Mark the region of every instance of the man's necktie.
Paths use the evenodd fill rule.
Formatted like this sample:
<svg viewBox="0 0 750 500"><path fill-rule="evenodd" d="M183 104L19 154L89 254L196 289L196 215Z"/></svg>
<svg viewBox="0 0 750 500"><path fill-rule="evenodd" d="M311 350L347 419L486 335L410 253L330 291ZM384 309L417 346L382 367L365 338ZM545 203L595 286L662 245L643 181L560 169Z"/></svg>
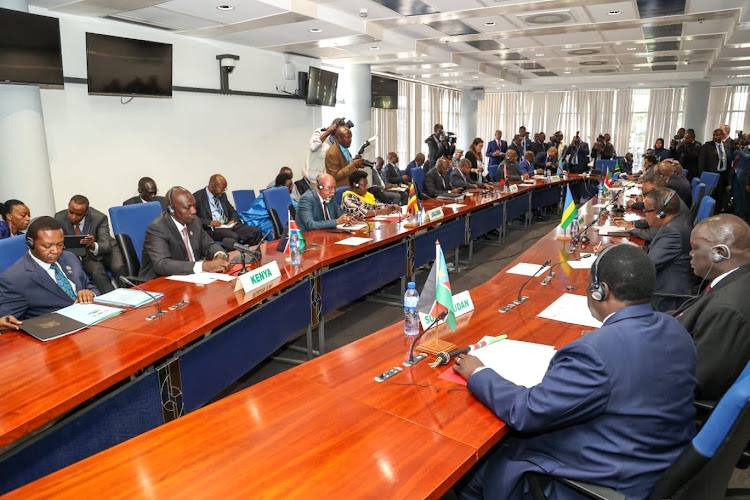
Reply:
<svg viewBox="0 0 750 500"><path fill-rule="evenodd" d="M578 149L576 148L573 153L572 155L571 164L576 165L578 164L578 157L577 153Z"/></svg>
<svg viewBox="0 0 750 500"><path fill-rule="evenodd" d="M725 155L723 147L721 143L717 143L717 147L719 155L719 164L717 168L717 171L723 171L726 169L725 160Z"/></svg>
<svg viewBox="0 0 750 500"><path fill-rule="evenodd" d="M326 221L330 220L330 217L327 206L327 202L323 202L323 204L324 216Z"/></svg>
<svg viewBox="0 0 750 500"><path fill-rule="evenodd" d="M226 214L223 211L222 206L218 197L214 195L214 200L219 213L219 221L223 224L227 223L228 221Z"/></svg>
<svg viewBox="0 0 750 500"><path fill-rule="evenodd" d="M194 262L195 260L194 256L191 250L188 237L187 227L183 227L182 229L182 233L185 246L188 257L189 262Z"/></svg>
<svg viewBox="0 0 750 500"><path fill-rule="evenodd" d="M704 290L703 295L707 294L711 289L712 287L710 283Z"/></svg>
<svg viewBox="0 0 750 500"><path fill-rule="evenodd" d="M60 268L57 264L53 264L49 267L54 271L55 276L55 280L59 287L74 301L77 299L76 293L74 291L70 283Z"/></svg>
<svg viewBox="0 0 750 500"><path fill-rule="evenodd" d="M75 226L74 231L74 235L78 236L82 235L82 233L80 227L80 223L77 223Z"/></svg>

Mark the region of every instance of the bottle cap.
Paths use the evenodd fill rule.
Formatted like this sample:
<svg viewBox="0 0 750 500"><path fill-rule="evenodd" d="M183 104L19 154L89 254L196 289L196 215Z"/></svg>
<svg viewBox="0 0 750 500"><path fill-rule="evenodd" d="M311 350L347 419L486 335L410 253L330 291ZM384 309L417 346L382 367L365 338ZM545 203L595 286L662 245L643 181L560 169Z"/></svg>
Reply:
<svg viewBox="0 0 750 500"><path fill-rule="evenodd" d="M416 286L415 282L409 282L408 284L408 288L411 289L415 289L416 287Z"/></svg>

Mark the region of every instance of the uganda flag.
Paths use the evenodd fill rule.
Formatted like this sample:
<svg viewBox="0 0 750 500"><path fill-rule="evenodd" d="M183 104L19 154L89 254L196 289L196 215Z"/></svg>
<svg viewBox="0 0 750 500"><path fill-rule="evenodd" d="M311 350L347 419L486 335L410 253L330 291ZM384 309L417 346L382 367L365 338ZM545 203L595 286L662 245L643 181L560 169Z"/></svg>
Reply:
<svg viewBox="0 0 750 500"><path fill-rule="evenodd" d="M417 196L417 191L414 182L412 182L409 188L409 192L407 208L407 213L417 213L419 210L419 204Z"/></svg>
<svg viewBox="0 0 750 500"><path fill-rule="evenodd" d="M567 229L572 222L578 215L577 208L574 202L569 186L566 189L566 195L563 213L560 227L564 230L568 230Z"/></svg>

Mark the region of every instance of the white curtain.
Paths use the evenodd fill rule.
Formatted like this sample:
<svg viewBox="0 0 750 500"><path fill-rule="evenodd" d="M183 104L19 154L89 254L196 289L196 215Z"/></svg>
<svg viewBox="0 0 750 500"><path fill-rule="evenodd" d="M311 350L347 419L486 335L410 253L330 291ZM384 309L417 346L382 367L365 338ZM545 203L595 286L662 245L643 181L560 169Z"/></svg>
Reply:
<svg viewBox="0 0 750 500"><path fill-rule="evenodd" d="M681 111L683 92L683 88L677 89L652 89L650 92L650 97L646 131L646 149L652 148L658 138L663 138L665 143L664 146L669 148L669 140L676 132L681 125L678 121Z"/></svg>
<svg viewBox="0 0 750 500"><path fill-rule="evenodd" d="M705 140L710 140L714 130L722 125L726 124L730 125L731 132L730 135L734 138L736 130L743 130L747 133L748 114L750 111L750 100L748 97L748 91L750 91L750 86L735 86L733 87L715 87L711 88L709 96L708 111L704 134Z"/></svg>
<svg viewBox="0 0 750 500"><path fill-rule="evenodd" d="M618 134L613 134L613 143L617 152L626 152L628 148L630 136L630 132L632 128L633 109L632 98L632 90L617 90L614 123L611 130L617 130Z"/></svg>
<svg viewBox="0 0 750 500"><path fill-rule="evenodd" d="M374 143L374 157L381 156L387 161L387 152L397 152L398 146L398 109L392 109L372 108L371 112L372 130L373 135L377 135L377 139Z"/></svg>

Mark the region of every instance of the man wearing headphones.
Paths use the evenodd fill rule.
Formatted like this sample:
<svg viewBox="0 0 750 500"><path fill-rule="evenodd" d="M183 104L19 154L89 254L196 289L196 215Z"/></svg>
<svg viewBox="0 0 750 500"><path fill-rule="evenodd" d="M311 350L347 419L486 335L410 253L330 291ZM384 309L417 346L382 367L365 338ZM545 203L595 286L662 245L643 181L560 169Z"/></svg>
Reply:
<svg viewBox="0 0 750 500"><path fill-rule="evenodd" d="M665 468L674 461L694 434L695 348L688 334L675 318L653 311L650 303L654 290L655 270L647 255L634 245L620 245L604 249L589 272L587 299L589 311L603 325L557 350L541 383L530 388L516 385L485 366L473 355L460 355L453 369L468 380L467 388L513 431L459 483L459 498L525 499L523 474L531 471L615 488L629 498L646 498ZM566 488L551 482L547 498L569 498Z"/></svg>
<svg viewBox="0 0 750 500"><path fill-rule="evenodd" d="M61 225L65 235L74 236L83 236L81 243L85 248L85 253L79 255L85 272L89 275L96 286L103 293L108 293L119 285L119 277L128 274L119 248L111 236L109 223L106 215L90 206L88 198L82 195L75 195L70 200L67 210L62 210L55 214L55 218ZM107 273L108 269L114 277L115 287Z"/></svg>
<svg viewBox="0 0 750 500"><path fill-rule="evenodd" d="M692 225L690 219L680 212L680 199L674 190L663 188L659 188L651 191L645 196L643 213L650 227L658 227L658 232L646 247L649 257L656 268L656 276L655 293L660 294L670 294L679 296L656 296L653 302L656 310L664 312L676 310L685 300L682 296L691 294L695 281L690 264L690 236Z"/></svg>
<svg viewBox="0 0 750 500"><path fill-rule="evenodd" d="M692 250L690 263L696 275L709 285L694 301L686 301L677 317L693 338L698 352L696 374L697 382L696 399L718 401L739 375L750 358L750 308L746 305L750 294L750 226L736 215L722 214L702 220L693 230L690 239Z"/></svg>
<svg viewBox="0 0 750 500"><path fill-rule="evenodd" d="M20 259L0 275L0 331L17 330L22 320L53 312L76 303L91 303L99 291L91 282L85 273L78 258L69 252L64 251L64 234L60 223L52 217L44 216L33 220L28 228L26 241L29 251Z"/></svg>
<svg viewBox="0 0 750 500"><path fill-rule="evenodd" d="M336 189L336 181L331 174L322 174L317 177L314 189L305 192L300 198L296 215L296 221L302 232L318 229L333 229L339 224L349 224L352 220L352 216L345 214L342 210L333 200Z"/></svg>
<svg viewBox="0 0 750 500"><path fill-rule="evenodd" d="M143 245L142 262L139 277L148 280L161 276L190 274L204 272L224 272L230 267L228 256L221 247L213 241L203 228L198 218L193 195L184 188L177 186L170 189L167 194L167 210L154 220L147 227Z"/></svg>

